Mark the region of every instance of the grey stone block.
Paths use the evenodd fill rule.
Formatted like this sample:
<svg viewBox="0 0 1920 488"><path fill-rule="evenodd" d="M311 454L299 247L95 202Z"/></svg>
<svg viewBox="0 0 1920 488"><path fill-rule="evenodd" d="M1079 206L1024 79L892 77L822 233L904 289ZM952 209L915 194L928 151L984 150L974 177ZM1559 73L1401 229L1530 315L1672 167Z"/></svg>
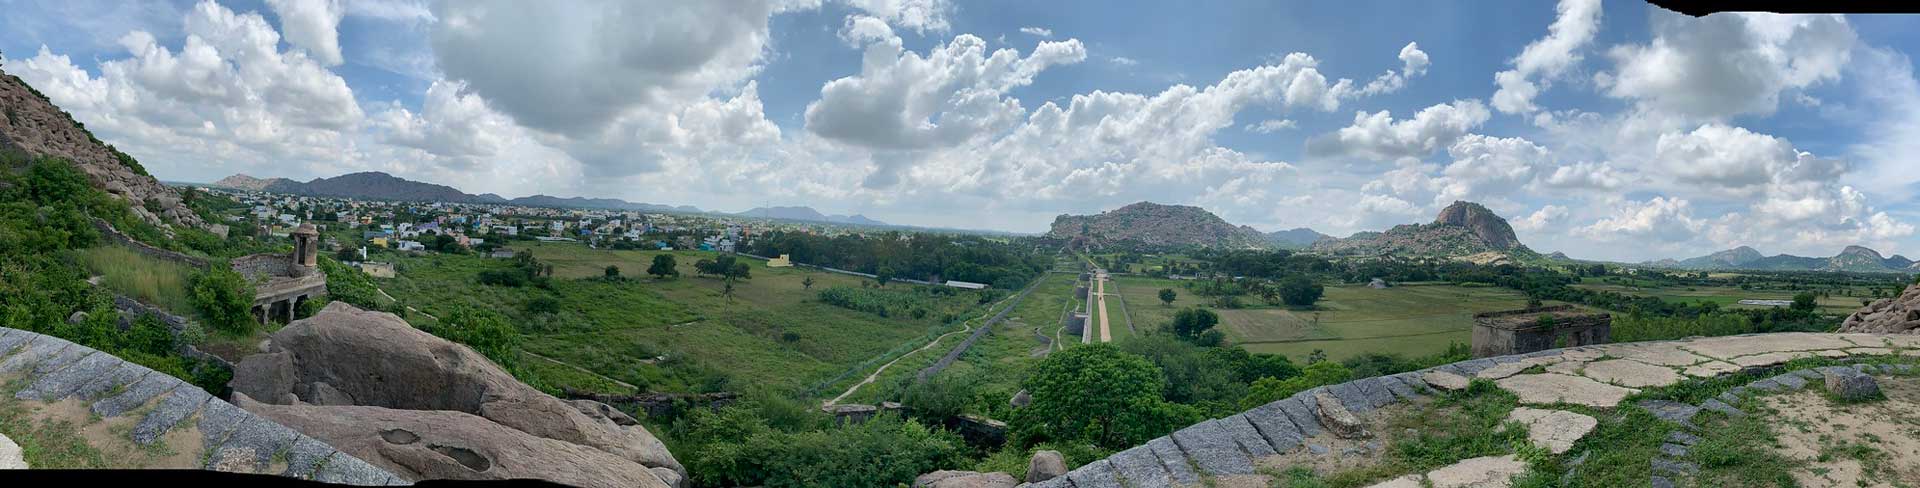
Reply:
<svg viewBox="0 0 1920 488"><path fill-rule="evenodd" d="M1376 377L1355 381L1366 400L1366 410L1373 410L1386 406L1394 401L1394 397L1381 378Z"/></svg>
<svg viewBox="0 0 1920 488"><path fill-rule="evenodd" d="M70 396L90 402L99 399L107 394L122 391L151 372L148 368L129 362L119 362L115 368L105 373L95 380L84 384L73 392Z"/></svg>
<svg viewBox="0 0 1920 488"><path fill-rule="evenodd" d="M1192 468L1192 463L1174 441L1169 437L1164 436L1152 440L1147 443L1147 447L1160 461L1171 477L1176 481L1183 484L1191 484L1200 482L1200 477Z"/></svg>
<svg viewBox="0 0 1920 488"><path fill-rule="evenodd" d="M1521 355L1506 355L1504 356L1498 356L1487 358L1486 359L1491 361L1495 364L1505 364L1518 362L1527 358L1529 356Z"/></svg>
<svg viewBox="0 0 1920 488"><path fill-rule="evenodd" d="M14 354L0 361L0 374L22 372L74 344L67 341L49 336L37 336Z"/></svg>
<svg viewBox="0 0 1920 488"><path fill-rule="evenodd" d="M1747 414L1743 411L1717 399L1708 399L1700 405L1704 409L1722 413L1732 417L1741 417Z"/></svg>
<svg viewBox="0 0 1920 488"><path fill-rule="evenodd" d="M1806 379L1796 375L1790 374L1784 374L1773 377L1772 380L1790 390L1796 390L1805 387L1807 383Z"/></svg>
<svg viewBox="0 0 1920 488"><path fill-rule="evenodd" d="M1237 414L1217 420L1220 426L1241 448L1250 458L1257 459L1261 457L1274 455L1278 453L1264 436L1255 428L1243 414Z"/></svg>
<svg viewBox="0 0 1920 488"><path fill-rule="evenodd" d="M1468 373L1459 366L1459 363L1452 363L1432 368L1432 370L1445 372L1462 376L1472 376L1472 374Z"/></svg>
<svg viewBox="0 0 1920 488"><path fill-rule="evenodd" d="M96 352L79 359L70 366L40 376L14 395L19 399L30 399L42 401L53 401L66 397L87 383L100 379L113 369L117 368L125 362L111 355Z"/></svg>
<svg viewBox="0 0 1920 488"><path fill-rule="evenodd" d="M1217 421L1210 420L1177 431L1170 436L1181 449L1202 471L1217 476L1222 475L1253 474L1252 462L1220 426Z"/></svg>
<svg viewBox="0 0 1920 488"><path fill-rule="evenodd" d="M1302 433L1302 437L1312 437L1323 431L1312 409L1297 395L1279 402L1279 407Z"/></svg>
<svg viewBox="0 0 1920 488"><path fill-rule="evenodd" d="M1714 398L1716 400L1729 405L1740 402L1740 398L1731 392L1723 392Z"/></svg>
<svg viewBox="0 0 1920 488"><path fill-rule="evenodd" d="M1019 485L1018 488L1074 488L1066 476L1061 476L1040 482Z"/></svg>
<svg viewBox="0 0 1920 488"><path fill-rule="evenodd" d="M87 357L102 354L92 349L74 344L69 344L69 346L37 362L27 374L28 377L37 379L57 372Z"/></svg>
<svg viewBox="0 0 1920 488"><path fill-rule="evenodd" d="M1260 433L1277 453L1286 453L1298 447L1304 436L1282 408L1284 400L1270 403L1248 411L1243 415Z"/></svg>
<svg viewBox="0 0 1920 488"><path fill-rule="evenodd" d="M282 476L304 479L312 479L319 467L331 456L336 452L334 448L322 442L306 436L298 436L289 450L287 458L288 465Z"/></svg>
<svg viewBox="0 0 1920 488"><path fill-rule="evenodd" d="M231 433L208 460L207 467L219 465L226 457L239 452L251 452L254 457L252 461L257 468L267 466L276 455L291 449L300 435L287 427L252 415L242 411L243 417L240 421L240 426Z"/></svg>
<svg viewBox="0 0 1920 488"><path fill-rule="evenodd" d="M1874 377L1856 370L1846 369L1824 372L1824 387L1831 394L1843 400L1854 401L1875 399L1883 396L1877 381Z"/></svg>
<svg viewBox="0 0 1920 488"><path fill-rule="evenodd" d="M137 423L131 434L131 439L141 445L150 445L160 437L201 409L212 397L198 388L184 384L180 387L173 389L159 404Z"/></svg>
<svg viewBox="0 0 1920 488"><path fill-rule="evenodd" d="M1820 373L1817 371L1809 369L1804 369L1800 370L1796 370L1786 374L1799 377L1802 379L1807 380L1816 380L1820 379Z"/></svg>
<svg viewBox="0 0 1920 488"><path fill-rule="evenodd" d="M1661 458L1655 458L1650 461L1651 468L1654 472L1659 473L1682 475L1691 475L1697 473L1699 467L1692 463Z"/></svg>
<svg viewBox="0 0 1920 488"><path fill-rule="evenodd" d="M1082 466L1067 473L1066 476L1076 488L1125 488L1120 482L1118 477L1109 461L1102 459Z"/></svg>
<svg viewBox="0 0 1920 488"><path fill-rule="evenodd" d="M328 483L368 486L391 485L405 484L404 482L393 475L361 460L343 453L335 453L315 474L313 480Z"/></svg>
<svg viewBox="0 0 1920 488"><path fill-rule="evenodd" d="M220 399L212 399L203 405L197 427L203 437L203 445L209 453L216 452L226 441L229 436L242 428L245 421L254 416L237 407Z"/></svg>
<svg viewBox="0 0 1920 488"><path fill-rule="evenodd" d="M1643 400L1635 405L1647 410L1660 419L1670 422L1691 426L1691 419L1699 413L1700 407L1682 403L1664 400Z"/></svg>
<svg viewBox="0 0 1920 488"><path fill-rule="evenodd" d="M184 382L170 376L155 372L150 372L129 385L118 394L111 395L93 403L91 407L93 413L102 417L115 417L144 405L153 398L170 391Z"/></svg>
<svg viewBox="0 0 1920 488"><path fill-rule="evenodd" d="M1383 378L1382 384L1386 386L1390 393L1400 400L1411 400L1423 396L1414 386L1411 386L1406 383L1406 377L1403 373L1402 375L1394 375Z"/></svg>
<svg viewBox="0 0 1920 488"><path fill-rule="evenodd" d="M12 329L4 329L10 332L5 335L0 337L0 358L10 357L18 349L40 337L38 334L31 333Z"/></svg>
<svg viewBox="0 0 1920 488"><path fill-rule="evenodd" d="M1667 456L1675 458L1682 458L1686 456L1688 452L1687 446L1679 444L1669 443L1660 445L1660 451Z"/></svg>
<svg viewBox="0 0 1920 488"><path fill-rule="evenodd" d="M1327 391L1335 397L1344 406L1351 412L1362 413L1369 410L1367 406L1368 401L1355 382L1346 382L1327 387ZM1314 398L1309 395L1308 399Z"/></svg>
<svg viewBox="0 0 1920 488"><path fill-rule="evenodd" d="M1172 486L1174 481L1164 466L1148 447L1143 445L1124 450L1111 456L1107 460L1127 485L1139 487L1154 486Z"/></svg>
<svg viewBox="0 0 1920 488"><path fill-rule="evenodd" d="M1779 392L1785 390L1786 387L1773 379L1769 378L1753 382L1746 385L1746 389L1769 392Z"/></svg>
<svg viewBox="0 0 1920 488"><path fill-rule="evenodd" d="M1690 446L1700 442L1702 439L1692 434L1680 431L1676 431L1671 433L1666 439L1667 442L1672 443Z"/></svg>
<svg viewBox="0 0 1920 488"><path fill-rule="evenodd" d="M1495 365L1496 363L1489 359L1481 358L1483 359L1477 359L1455 363L1465 376L1471 377L1479 372Z"/></svg>
<svg viewBox="0 0 1920 488"><path fill-rule="evenodd" d="M1650 488L1675 488L1675 483L1668 478L1660 476L1654 476L1650 478Z"/></svg>

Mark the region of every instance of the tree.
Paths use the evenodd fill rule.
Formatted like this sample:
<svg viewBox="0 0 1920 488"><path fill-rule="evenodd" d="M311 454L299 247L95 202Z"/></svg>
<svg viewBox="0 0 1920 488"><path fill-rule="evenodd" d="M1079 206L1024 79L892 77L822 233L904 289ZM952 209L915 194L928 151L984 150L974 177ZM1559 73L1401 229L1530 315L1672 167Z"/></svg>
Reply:
<svg viewBox="0 0 1920 488"><path fill-rule="evenodd" d="M1323 286L1304 276L1295 275L1282 280L1279 286L1282 299L1288 305L1299 307L1309 307L1322 297L1324 290Z"/></svg>
<svg viewBox="0 0 1920 488"><path fill-rule="evenodd" d="M1175 314L1172 324L1172 328L1176 335L1184 339L1192 340L1197 338L1204 332L1211 329L1218 324L1219 318L1215 312L1209 310L1189 307L1181 310Z"/></svg>
<svg viewBox="0 0 1920 488"><path fill-rule="evenodd" d="M255 323L250 311L253 298L253 288L241 274L227 266L213 266L191 279L191 295L193 304L205 320L216 329L238 335L246 335L252 331Z"/></svg>
<svg viewBox="0 0 1920 488"><path fill-rule="evenodd" d="M1345 366L1335 361L1319 361L1311 364L1302 370L1300 375L1285 379L1268 377L1257 380L1253 383L1248 394L1241 402L1241 408L1249 409L1292 396L1296 393L1315 387L1345 382L1351 379L1353 373Z"/></svg>
<svg viewBox="0 0 1920 488"><path fill-rule="evenodd" d="M1163 302L1163 306L1170 306L1177 298L1177 294L1174 289L1167 288L1169 289L1162 289L1158 291L1158 298Z"/></svg>
<svg viewBox="0 0 1920 488"><path fill-rule="evenodd" d="M743 261L737 261L729 268L727 275L728 279L751 279L751 266L747 263Z"/></svg>
<svg viewBox="0 0 1920 488"><path fill-rule="evenodd" d="M815 283L813 276L809 275L802 280L803 289L810 290L811 286Z"/></svg>
<svg viewBox="0 0 1920 488"><path fill-rule="evenodd" d="M1817 303L1815 295L1808 292L1805 292L1794 295L1790 310L1809 314L1815 311L1817 307Z"/></svg>
<svg viewBox="0 0 1920 488"><path fill-rule="evenodd" d="M715 261L708 259L701 259L696 261L695 266L696 273L700 275L705 275L710 274L714 267Z"/></svg>
<svg viewBox="0 0 1920 488"><path fill-rule="evenodd" d="M605 278L612 279L620 277L620 269L615 265L608 265L603 272Z"/></svg>
<svg viewBox="0 0 1920 488"><path fill-rule="evenodd" d="M1107 449L1120 449L1136 445L1198 420L1201 415L1194 408L1167 402L1160 396L1166 383L1157 367L1143 357L1123 352L1107 342L1068 348L1047 356L1020 385L1031 393L1032 403L1015 411L1014 430L1024 445L1042 442L1088 442Z"/></svg>
<svg viewBox="0 0 1920 488"><path fill-rule="evenodd" d="M507 319L494 312L462 305L441 316L437 324L425 329L429 333L451 341L467 345L502 367L511 370L516 366L520 336L518 331L508 324Z"/></svg>
<svg viewBox="0 0 1920 488"><path fill-rule="evenodd" d="M659 278L664 278L678 275L676 258L672 255L666 254L655 255L650 266L646 272Z"/></svg>
<svg viewBox="0 0 1920 488"><path fill-rule="evenodd" d="M722 293L728 303L732 304L735 288L732 280L729 279L724 282Z"/></svg>
<svg viewBox="0 0 1920 488"><path fill-rule="evenodd" d="M884 287L888 282L893 280L895 271L890 267L882 267L878 268L874 279L878 285Z"/></svg>

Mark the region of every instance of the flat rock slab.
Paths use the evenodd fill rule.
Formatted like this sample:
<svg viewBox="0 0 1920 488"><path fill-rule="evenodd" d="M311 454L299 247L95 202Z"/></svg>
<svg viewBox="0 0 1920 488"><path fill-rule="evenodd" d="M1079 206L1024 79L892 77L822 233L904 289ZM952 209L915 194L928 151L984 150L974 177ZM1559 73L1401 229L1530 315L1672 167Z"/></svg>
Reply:
<svg viewBox="0 0 1920 488"><path fill-rule="evenodd" d="M1737 372L1741 370L1741 366L1735 364L1722 361L1707 361L1686 368L1683 373L1689 376L1704 378L1711 378L1726 374Z"/></svg>
<svg viewBox="0 0 1920 488"><path fill-rule="evenodd" d="M1538 366L1543 367L1564 361L1560 356L1548 356L1525 358L1517 361L1499 364L1477 372L1474 377L1485 379L1498 379L1512 376L1530 368Z"/></svg>
<svg viewBox="0 0 1920 488"><path fill-rule="evenodd" d="M1174 484L1173 478L1161 462L1147 446L1138 446L1117 453L1107 459L1124 481L1134 486L1170 486Z"/></svg>
<svg viewBox="0 0 1920 488"><path fill-rule="evenodd" d="M1517 460L1512 454L1494 457L1483 457L1468 459L1452 465L1434 470L1426 475L1427 480L1433 488L1506 488L1511 486L1511 478L1524 473L1527 468L1527 463Z"/></svg>
<svg viewBox="0 0 1920 488"><path fill-rule="evenodd" d="M1597 425L1597 420L1590 416L1568 411L1539 409L1524 407L1517 407L1510 414L1507 420L1519 422L1527 426L1529 441L1535 445L1545 449L1554 454L1561 454L1570 450L1574 443L1592 431Z"/></svg>
<svg viewBox="0 0 1920 488"><path fill-rule="evenodd" d="M1585 377L1551 373L1514 376L1497 381L1497 385L1515 394L1523 404L1539 404L1568 403L1595 407L1614 407L1627 396L1639 391L1635 389L1610 385Z"/></svg>
<svg viewBox="0 0 1920 488"><path fill-rule="evenodd" d="M1664 400L1644 400L1637 403L1636 405L1648 411L1658 418L1670 422L1686 425L1691 425L1691 419L1700 412L1702 408L1687 404Z"/></svg>
<svg viewBox="0 0 1920 488"><path fill-rule="evenodd" d="M1574 375L1578 375L1580 371L1585 367L1586 361L1562 361L1545 367L1546 372Z"/></svg>
<svg viewBox="0 0 1920 488"><path fill-rule="evenodd" d="M1679 348L1681 344L1671 343L1658 343L1642 344L1636 343L1617 347L1608 351L1610 355L1620 358L1633 360L1653 365L1678 367L1691 365L1709 359Z"/></svg>
<svg viewBox="0 0 1920 488"><path fill-rule="evenodd" d="M1894 349L1878 347L1863 347L1859 348L1855 348L1844 350L1850 355L1890 355L1895 353Z"/></svg>
<svg viewBox="0 0 1920 488"><path fill-rule="evenodd" d="M1217 476L1224 475L1253 474L1254 470L1251 460L1216 420L1209 420L1175 432L1171 436L1175 444L1203 471Z"/></svg>
<svg viewBox="0 0 1920 488"><path fill-rule="evenodd" d="M1732 358L1733 363L1744 368L1750 368L1772 366L1783 364L1791 360L1813 356L1813 354L1805 351L1798 351L1794 352L1782 352L1768 353Z"/></svg>
<svg viewBox="0 0 1920 488"><path fill-rule="evenodd" d="M22 448L4 435L0 433L0 470L25 469L29 469L29 465L25 461Z"/></svg>
<svg viewBox="0 0 1920 488"><path fill-rule="evenodd" d="M1470 381L1467 377L1454 373L1438 370L1433 370L1424 374L1421 379L1433 387L1444 390L1462 390L1468 387Z"/></svg>
<svg viewBox="0 0 1920 488"><path fill-rule="evenodd" d="M1800 333L1775 333L1758 335L1703 338L1692 340L1680 347L1696 353L1718 359L1730 359L1742 356L1781 352L1852 348L1860 345L1830 334Z"/></svg>
<svg viewBox="0 0 1920 488"><path fill-rule="evenodd" d="M1604 382L1626 387L1639 388L1668 386L1679 382L1685 378L1670 368L1624 359L1614 359L1587 363L1582 372L1583 376Z"/></svg>

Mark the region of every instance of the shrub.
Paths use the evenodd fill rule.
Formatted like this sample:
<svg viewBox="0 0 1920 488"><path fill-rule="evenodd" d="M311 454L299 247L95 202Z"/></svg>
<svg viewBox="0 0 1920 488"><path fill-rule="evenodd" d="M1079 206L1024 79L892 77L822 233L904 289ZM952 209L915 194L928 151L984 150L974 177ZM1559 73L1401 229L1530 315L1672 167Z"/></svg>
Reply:
<svg viewBox="0 0 1920 488"><path fill-rule="evenodd" d="M1191 407L1167 402L1160 396L1166 384L1159 369L1142 357L1124 352L1109 344L1101 343L1071 348L1050 355L1037 364L1021 385L1031 393L1032 403L1016 411L1013 423L1015 435L1022 443L1083 441L1106 448L1119 449L1136 445L1199 420L1200 413Z"/></svg>
<svg viewBox="0 0 1920 488"><path fill-rule="evenodd" d="M1352 374L1348 368L1338 362L1328 361L1320 361L1309 365L1303 369L1301 375L1285 379L1263 378L1254 382L1248 394L1241 402L1242 409L1249 409L1291 396L1297 393L1314 387L1340 383L1351 380Z"/></svg>
<svg viewBox="0 0 1920 488"><path fill-rule="evenodd" d="M253 288L239 272L225 266L214 266L193 277L191 286L193 303L203 319L216 330L230 334L243 336L250 334L256 324L250 311L253 299Z"/></svg>
<svg viewBox="0 0 1920 488"><path fill-rule="evenodd" d="M424 329L428 332L445 339L467 345L502 367L511 370L518 366L519 334L502 316L491 311L464 306L460 306L443 315L437 323Z"/></svg>

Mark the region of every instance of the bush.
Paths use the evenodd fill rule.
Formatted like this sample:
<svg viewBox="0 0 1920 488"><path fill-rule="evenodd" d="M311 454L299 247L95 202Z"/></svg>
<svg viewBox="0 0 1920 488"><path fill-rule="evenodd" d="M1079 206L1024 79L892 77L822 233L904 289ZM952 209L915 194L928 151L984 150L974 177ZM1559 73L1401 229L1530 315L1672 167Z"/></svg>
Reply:
<svg viewBox="0 0 1920 488"><path fill-rule="evenodd" d="M239 272L225 266L214 266L193 277L191 286L193 303L203 319L216 330L230 334L242 336L251 334L256 324L251 312L253 297L253 288Z"/></svg>
<svg viewBox="0 0 1920 488"><path fill-rule="evenodd" d="M1335 384L1349 381L1353 376L1349 369L1340 363L1329 361L1321 361L1309 365L1303 370L1301 375L1286 379L1270 378L1263 378L1254 382L1247 396L1243 398L1240 405L1242 409L1249 409L1291 396L1297 393L1314 387Z"/></svg>
<svg viewBox="0 0 1920 488"><path fill-rule="evenodd" d="M695 486L755 486L778 487L846 486L903 486L922 473L958 467L965 445L957 436L885 413L863 423L835 424L807 406L786 399L752 398L716 411L696 410L672 426L677 445L671 446L685 464Z"/></svg>
<svg viewBox="0 0 1920 488"><path fill-rule="evenodd" d="M443 315L436 324L426 327L426 331L442 338L469 346L505 369L513 370L518 366L519 334L503 317L491 311L464 306L460 306Z"/></svg>
<svg viewBox="0 0 1920 488"><path fill-rule="evenodd" d="M1042 442L1085 442L1105 448L1118 449L1134 446L1199 420L1201 414L1192 407L1166 402L1161 396L1166 384L1161 371L1145 358L1124 352L1109 344L1100 343L1071 348L1051 354L1034 367L1021 386L1030 392L1032 403L1016 411L1013 423L1014 436L1023 444Z"/></svg>
<svg viewBox="0 0 1920 488"><path fill-rule="evenodd" d="M1185 308L1175 313L1171 326L1174 333L1184 339L1193 340L1200 336L1203 332L1210 330L1218 324L1219 316L1214 312L1209 310L1196 308Z"/></svg>
<svg viewBox="0 0 1920 488"><path fill-rule="evenodd" d="M1282 280L1279 285L1279 292L1283 302L1290 306L1301 307L1310 307L1321 298L1324 292L1324 287L1318 283L1304 276L1295 275Z"/></svg>

